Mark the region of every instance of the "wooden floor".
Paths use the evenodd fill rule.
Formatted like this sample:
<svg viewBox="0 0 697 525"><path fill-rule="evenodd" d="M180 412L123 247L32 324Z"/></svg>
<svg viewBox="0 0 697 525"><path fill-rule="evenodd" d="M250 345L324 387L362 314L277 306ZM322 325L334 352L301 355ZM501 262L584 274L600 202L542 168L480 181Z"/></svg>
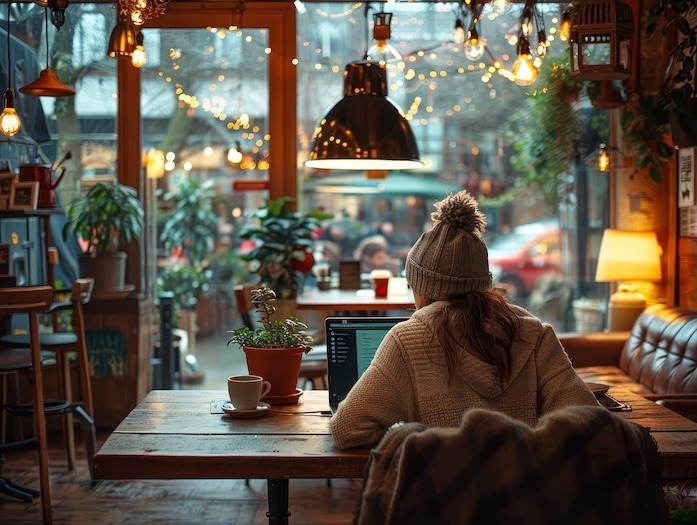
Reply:
<svg viewBox="0 0 697 525"><path fill-rule="evenodd" d="M54 524L167 524L172 523L201 524L268 524L266 516L266 481L251 479L249 487L241 480L132 481L127 482L105 481L91 482L82 446L77 471L67 471L60 435L52 436L53 445L50 452L51 474L51 495ZM291 480L290 485L291 524L318 525L350 524L361 486L362 480L333 480L331 489L326 486L326 480ZM42 522L39 498L25 504L0 493L0 524L37 524ZM35 462L35 452L7 453L4 475L17 483L38 489L38 469ZM101 435L100 444L107 436Z"/></svg>

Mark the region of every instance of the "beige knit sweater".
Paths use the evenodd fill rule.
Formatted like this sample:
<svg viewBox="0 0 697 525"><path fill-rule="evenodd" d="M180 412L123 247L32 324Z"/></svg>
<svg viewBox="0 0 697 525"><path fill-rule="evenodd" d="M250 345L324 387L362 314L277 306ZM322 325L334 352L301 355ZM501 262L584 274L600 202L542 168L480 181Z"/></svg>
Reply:
<svg viewBox="0 0 697 525"><path fill-rule="evenodd" d="M495 368L464 350L460 368L450 386L444 357L434 338L434 313L445 306L446 302L436 302L415 312L410 319L395 326L387 335L378 349L373 361L339 407L331 422L331 428L337 449L374 445L382 438L387 428L398 421L420 422L430 427L458 427L466 409L475 407L498 410L533 427L541 416L558 408L573 405L598 405L596 399L584 382L578 377L551 326L543 323L522 308L514 307L520 318L521 327L518 340L511 347L512 363L510 378L504 385L497 379Z"/></svg>

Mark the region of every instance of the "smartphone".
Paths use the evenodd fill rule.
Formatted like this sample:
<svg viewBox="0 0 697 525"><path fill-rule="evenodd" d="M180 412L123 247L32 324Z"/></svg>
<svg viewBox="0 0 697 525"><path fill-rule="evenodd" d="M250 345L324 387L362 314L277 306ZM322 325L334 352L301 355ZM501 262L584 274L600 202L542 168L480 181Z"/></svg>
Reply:
<svg viewBox="0 0 697 525"><path fill-rule="evenodd" d="M631 411L631 406L621 403L609 394L605 393L604 394L596 396L596 398L601 405L613 411Z"/></svg>

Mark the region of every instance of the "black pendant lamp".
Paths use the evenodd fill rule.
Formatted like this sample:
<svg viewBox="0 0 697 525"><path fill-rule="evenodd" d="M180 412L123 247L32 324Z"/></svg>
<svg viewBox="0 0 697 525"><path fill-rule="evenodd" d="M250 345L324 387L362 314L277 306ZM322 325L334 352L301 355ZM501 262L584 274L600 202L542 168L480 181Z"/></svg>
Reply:
<svg viewBox="0 0 697 525"><path fill-rule="evenodd" d="M46 57L47 67L41 71L38 78L32 82L20 88L19 91L25 94L37 96L47 96L52 97L67 96L71 96L75 95L75 90L58 79L54 71L50 67L49 60L48 12L46 8L45 13L45 33L47 58Z"/></svg>
<svg viewBox="0 0 697 525"><path fill-rule="evenodd" d="M314 133L312 147L305 165L311 168L363 170L402 170L422 167L415 138L408 122L398 107L387 96L386 68L375 62L362 60L349 63L345 69L344 98L335 105L319 123Z"/></svg>

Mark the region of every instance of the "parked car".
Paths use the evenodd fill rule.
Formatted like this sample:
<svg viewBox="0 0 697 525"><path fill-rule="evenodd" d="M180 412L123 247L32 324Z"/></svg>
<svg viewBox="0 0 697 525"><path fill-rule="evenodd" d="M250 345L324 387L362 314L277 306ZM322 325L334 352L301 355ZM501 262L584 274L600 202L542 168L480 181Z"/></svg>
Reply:
<svg viewBox="0 0 697 525"><path fill-rule="evenodd" d="M561 230L555 223L542 222L523 225L516 227L511 233L503 234L493 240L488 246L490 268L495 285L504 288L508 297L514 302L524 302L540 280L547 276L562 274Z"/></svg>

